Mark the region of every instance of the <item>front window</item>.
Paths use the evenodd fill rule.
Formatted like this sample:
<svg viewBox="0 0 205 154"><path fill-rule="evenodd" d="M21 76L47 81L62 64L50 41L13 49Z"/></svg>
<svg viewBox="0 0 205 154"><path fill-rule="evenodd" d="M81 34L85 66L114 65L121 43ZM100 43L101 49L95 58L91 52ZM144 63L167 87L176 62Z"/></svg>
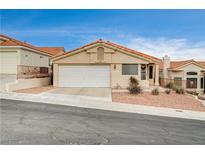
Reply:
<svg viewBox="0 0 205 154"><path fill-rule="evenodd" d="M187 72L187 75L197 75L197 72Z"/></svg>
<svg viewBox="0 0 205 154"><path fill-rule="evenodd" d="M48 68L46 67L40 67L40 74L48 74Z"/></svg>
<svg viewBox="0 0 205 154"><path fill-rule="evenodd" d="M197 87L197 78L187 78L186 85L187 88L192 88L196 89Z"/></svg>
<svg viewBox="0 0 205 154"><path fill-rule="evenodd" d="M123 64L122 67L122 75L137 75L138 73L138 64Z"/></svg>
<svg viewBox="0 0 205 154"><path fill-rule="evenodd" d="M201 89L205 88L204 87L204 78L201 78Z"/></svg>

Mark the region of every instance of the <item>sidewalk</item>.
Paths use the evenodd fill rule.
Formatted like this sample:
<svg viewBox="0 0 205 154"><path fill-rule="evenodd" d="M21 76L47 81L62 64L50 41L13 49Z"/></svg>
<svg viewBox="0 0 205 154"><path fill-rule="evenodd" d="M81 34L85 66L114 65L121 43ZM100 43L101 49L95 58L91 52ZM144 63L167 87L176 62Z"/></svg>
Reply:
<svg viewBox="0 0 205 154"><path fill-rule="evenodd" d="M188 119L202 120L205 121L205 112L200 112L185 110L180 110L168 108L153 107L149 106L138 105L128 104L118 103L107 101L100 101L95 98L87 97L81 97L70 95L64 95L56 94L58 95L53 95L37 94L39 95L33 94L28 94L16 93L12 92L10 93L0 93L0 98L3 99L10 99L15 100L30 101L40 103L44 103L60 105L73 106L80 107L97 109L115 111L124 112L137 113L151 115L161 116L172 117Z"/></svg>

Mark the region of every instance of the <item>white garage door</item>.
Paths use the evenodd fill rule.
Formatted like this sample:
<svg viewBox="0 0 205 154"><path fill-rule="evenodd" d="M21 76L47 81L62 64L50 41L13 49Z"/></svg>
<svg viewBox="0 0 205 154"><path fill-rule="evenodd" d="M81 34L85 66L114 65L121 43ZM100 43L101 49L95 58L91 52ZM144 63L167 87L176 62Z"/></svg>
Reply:
<svg viewBox="0 0 205 154"><path fill-rule="evenodd" d="M9 52L0 52L0 74L17 74L17 52L11 52L7 51Z"/></svg>
<svg viewBox="0 0 205 154"><path fill-rule="evenodd" d="M75 66L61 65L63 66L59 66L59 87L110 87L110 67L108 66Z"/></svg>

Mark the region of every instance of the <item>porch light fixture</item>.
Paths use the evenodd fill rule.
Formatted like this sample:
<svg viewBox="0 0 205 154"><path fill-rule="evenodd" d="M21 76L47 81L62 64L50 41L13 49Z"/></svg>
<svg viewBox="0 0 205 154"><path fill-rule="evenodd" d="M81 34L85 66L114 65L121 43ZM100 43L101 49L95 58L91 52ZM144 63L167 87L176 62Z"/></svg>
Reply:
<svg viewBox="0 0 205 154"><path fill-rule="evenodd" d="M114 64L114 70L116 70L116 64Z"/></svg>

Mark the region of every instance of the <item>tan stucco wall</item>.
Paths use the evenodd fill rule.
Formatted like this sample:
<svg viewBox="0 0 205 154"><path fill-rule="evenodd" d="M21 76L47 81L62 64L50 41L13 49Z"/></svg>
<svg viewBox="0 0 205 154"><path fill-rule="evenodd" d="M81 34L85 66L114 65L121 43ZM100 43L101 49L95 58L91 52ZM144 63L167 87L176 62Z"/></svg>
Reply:
<svg viewBox="0 0 205 154"><path fill-rule="evenodd" d="M111 63L112 61L112 53L114 53L114 50L106 47L100 46L95 47L91 48L85 51L88 53L90 53L89 56L89 63L98 63L99 61L97 59L97 51L96 53L97 49L97 48L102 47L104 48L104 60L99 62L104 63Z"/></svg>
<svg viewBox="0 0 205 154"><path fill-rule="evenodd" d="M155 64L154 71L155 73L154 74L155 78L154 76L155 80L154 86L155 84L155 86L159 86L159 64Z"/></svg>
<svg viewBox="0 0 205 154"><path fill-rule="evenodd" d="M82 52L77 54L71 55L73 56L66 57L62 59L55 61L53 61L53 64L57 63L60 64L74 64L72 63L79 64L86 64L90 63L90 61L89 54L84 51L85 52Z"/></svg>
<svg viewBox="0 0 205 154"><path fill-rule="evenodd" d="M33 52L27 50L21 49L19 53L20 55L20 65L31 66L47 67L49 66L49 57L45 55ZM40 58L41 57L43 58Z"/></svg>
<svg viewBox="0 0 205 154"><path fill-rule="evenodd" d="M113 88L117 88L115 87L120 86L120 88L124 88L123 89L128 87L129 85L129 78L132 76L136 78L140 81L140 85L143 87L149 87L149 82L148 78L147 80L141 80L141 75L140 77L141 66L139 63L138 68L138 75L122 75L122 64L116 64L116 68L115 70L114 67L115 64L111 64L111 87Z"/></svg>
<svg viewBox="0 0 205 154"><path fill-rule="evenodd" d="M111 63L137 63L141 64L139 63L143 64L147 64L150 62L141 59L139 58L134 57L120 52L114 52L116 53L112 54L112 59Z"/></svg>
<svg viewBox="0 0 205 154"><path fill-rule="evenodd" d="M184 72L182 71L170 71L169 74L170 79L174 79L176 77L181 77L183 81L184 79Z"/></svg>
<svg viewBox="0 0 205 154"><path fill-rule="evenodd" d="M44 86L48 85L50 83L50 79L48 78L35 78L33 79L20 79L15 81L17 82L13 83L8 83L6 86L6 90L9 91L13 91L17 90L30 88Z"/></svg>
<svg viewBox="0 0 205 154"><path fill-rule="evenodd" d="M83 51L72 55L68 57L64 57L64 58L58 60L54 60L53 63L64 64L74 64L72 63L78 64L76 63L85 64L91 64L108 63L137 63L148 64L149 62L145 60L123 53L119 51L115 51L109 48L104 47L105 50L104 59L102 62L100 62L97 60L97 56L96 52L98 47L95 47L88 50Z"/></svg>
<svg viewBox="0 0 205 154"><path fill-rule="evenodd" d="M53 64L53 86L58 87L58 83L59 77L58 79L59 69L59 65L57 64Z"/></svg>
<svg viewBox="0 0 205 154"><path fill-rule="evenodd" d="M138 75L134 76L135 77L140 80L140 82L141 86L145 87L149 87L149 81L147 76L147 80L145 80L141 81L140 72L141 74L140 64L149 64L149 62L148 61L143 59L144 58L135 57L131 55L118 51L115 51L109 48L105 47L104 46L105 52L104 57L104 61L102 62L97 61L97 57L96 52L99 46L86 50L85 50L76 54L56 60L53 61L53 69L54 73L53 76L53 80L54 86L58 86L58 65L63 64L77 65L82 64L80 65L87 64L95 65L104 64L110 64L111 69L111 87L115 88L118 83L122 88L127 88L129 84L129 79L132 75L122 75L122 64L139 64L138 67ZM114 64L116 64L116 70L114 70Z"/></svg>

